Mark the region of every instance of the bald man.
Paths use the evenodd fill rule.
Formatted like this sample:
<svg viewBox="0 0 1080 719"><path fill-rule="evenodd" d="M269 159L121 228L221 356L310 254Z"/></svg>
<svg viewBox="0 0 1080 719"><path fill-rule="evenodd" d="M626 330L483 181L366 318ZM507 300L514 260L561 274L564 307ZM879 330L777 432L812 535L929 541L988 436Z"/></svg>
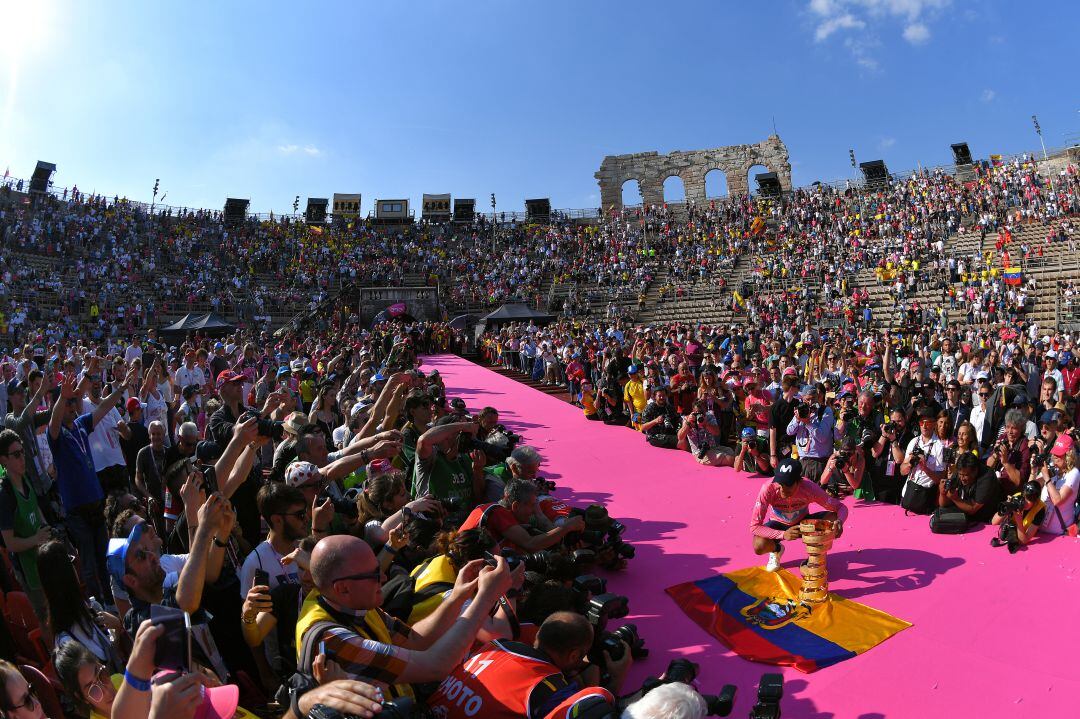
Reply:
<svg viewBox="0 0 1080 719"><path fill-rule="evenodd" d="M381 611L383 574L369 545L361 539L347 535L334 535L321 540L312 551L310 570L316 589L309 594L301 610L296 629L296 641L299 657L303 661L305 641L313 648L323 641L327 658L337 663L350 677L367 681L381 688L388 698L415 696L411 684L440 681L462 660L494 606L512 585L510 571L502 557L497 557L497 567L486 566L483 560L473 560L459 572L449 597L430 615L411 627ZM311 673L311 666L300 666L299 670Z"/></svg>

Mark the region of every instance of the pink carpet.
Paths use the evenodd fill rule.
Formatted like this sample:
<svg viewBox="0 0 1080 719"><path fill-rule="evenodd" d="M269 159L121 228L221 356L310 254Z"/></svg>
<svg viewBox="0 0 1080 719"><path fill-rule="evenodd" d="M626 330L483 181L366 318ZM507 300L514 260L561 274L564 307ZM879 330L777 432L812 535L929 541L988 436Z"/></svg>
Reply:
<svg viewBox="0 0 1080 719"><path fill-rule="evenodd" d="M896 507L857 502L829 557L830 590L915 624L871 651L810 675L785 669L785 696L781 706L785 717L889 718L922 717L1051 717L1075 715L1080 689L1076 670L1080 644L1080 542L1070 537L1041 539L1015 556L989 546L990 529L957 536L931 535L925 518L907 517ZM695 464L689 454L650 448L638 433L584 420L579 409L460 358L446 355L427 358L425 369L440 369L451 397L462 396L472 412L487 404L500 408L501 420L539 450L545 459L541 472L559 484L558 495L577 505L601 502L629 527L625 536L638 550L627 571L610 575L609 589L630 596L632 616L650 650L650 657L634 668L626 689L636 688L645 675L661 673L669 660L681 655L701 664L699 689L715 694L725 682L739 686L734 716L747 716L761 673L780 669L740 659L690 621L664 593L665 587L762 562L752 553L748 524L753 500L764 479ZM796 570L805 553L792 544L783 565Z"/></svg>

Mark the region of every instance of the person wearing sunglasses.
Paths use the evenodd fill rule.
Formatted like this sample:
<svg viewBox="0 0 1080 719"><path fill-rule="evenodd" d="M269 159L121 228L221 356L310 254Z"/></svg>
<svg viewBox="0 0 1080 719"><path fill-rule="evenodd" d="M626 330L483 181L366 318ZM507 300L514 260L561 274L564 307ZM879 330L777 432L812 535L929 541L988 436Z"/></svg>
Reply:
<svg viewBox="0 0 1080 719"><path fill-rule="evenodd" d="M15 666L6 660L0 659L0 710L0 715L5 719L47 719L44 709L40 701L26 680Z"/></svg>
<svg viewBox="0 0 1080 719"><path fill-rule="evenodd" d="M50 538L51 532L38 503L38 498L25 473L27 455L19 434L12 430L6 429L0 432L0 535L7 550L15 555L20 581L38 616L43 622L46 616L46 604L38 572L36 549Z"/></svg>
<svg viewBox="0 0 1080 719"><path fill-rule="evenodd" d="M55 654L54 661L57 674L66 693L75 703L77 708L84 716L89 715L90 719L109 719L119 683L123 680L122 672L110 673L109 669L88 649L77 641L69 641L61 646Z"/></svg>
<svg viewBox="0 0 1080 719"><path fill-rule="evenodd" d="M945 477L946 469L943 457L943 444L937 433L937 413L933 407L924 406L917 413L920 434L913 438L907 446L903 463L900 468L900 473L908 478L903 487L901 504L904 508L917 513L927 514L932 511L937 492L937 484Z"/></svg>
<svg viewBox="0 0 1080 719"><path fill-rule="evenodd" d="M258 490L257 501L259 513L269 528L267 538L256 546L244 561L239 573L239 590L242 598L247 596L252 586L256 570L267 572L269 583L267 591L286 583L294 584L299 581L295 567L283 566L281 559L294 551L299 541L310 533L310 518L309 505L301 489L281 483L269 483Z"/></svg>

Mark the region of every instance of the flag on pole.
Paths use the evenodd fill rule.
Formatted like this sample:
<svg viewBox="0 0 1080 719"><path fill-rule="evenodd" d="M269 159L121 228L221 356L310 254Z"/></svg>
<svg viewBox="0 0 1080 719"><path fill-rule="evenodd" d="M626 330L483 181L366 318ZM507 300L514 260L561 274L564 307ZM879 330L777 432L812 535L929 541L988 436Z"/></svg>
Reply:
<svg viewBox="0 0 1080 719"><path fill-rule="evenodd" d="M1003 275L1005 284L1010 285L1021 285L1023 282L1023 272L1021 268L1013 267L1006 267Z"/></svg>

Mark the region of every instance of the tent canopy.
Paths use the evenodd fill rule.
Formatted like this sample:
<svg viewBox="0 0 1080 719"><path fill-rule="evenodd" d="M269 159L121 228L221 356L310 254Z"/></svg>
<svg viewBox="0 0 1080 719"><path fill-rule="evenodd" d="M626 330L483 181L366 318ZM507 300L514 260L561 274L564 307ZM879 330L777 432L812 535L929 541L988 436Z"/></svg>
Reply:
<svg viewBox="0 0 1080 719"><path fill-rule="evenodd" d="M526 303L509 303L501 306L492 312L484 316L481 321L488 323L525 322L533 320L539 323L552 321L555 317L550 314L531 309Z"/></svg>
<svg viewBox="0 0 1080 719"><path fill-rule="evenodd" d="M216 313L212 312L204 314L197 314L189 313L175 322L160 329L164 333L184 333L198 331L211 334L216 333L227 333L234 330L235 326L225 320Z"/></svg>

